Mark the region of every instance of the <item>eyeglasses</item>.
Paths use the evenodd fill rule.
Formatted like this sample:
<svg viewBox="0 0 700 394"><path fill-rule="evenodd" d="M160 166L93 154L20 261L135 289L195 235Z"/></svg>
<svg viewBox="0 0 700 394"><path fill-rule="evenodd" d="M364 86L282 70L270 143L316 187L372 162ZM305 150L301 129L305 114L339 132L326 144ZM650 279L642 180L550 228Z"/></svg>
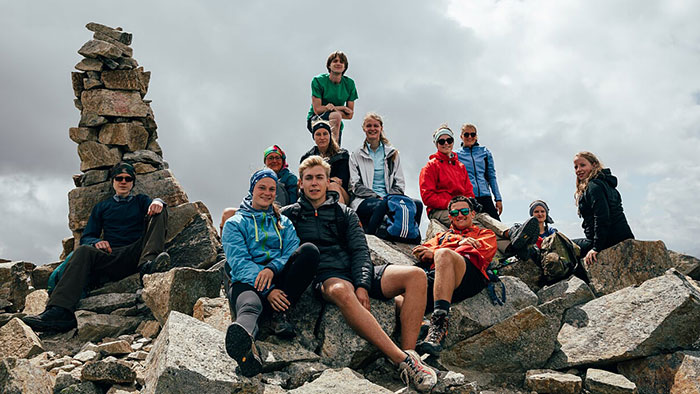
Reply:
<svg viewBox="0 0 700 394"><path fill-rule="evenodd" d="M445 143L449 144L452 144L454 141L454 139L450 137L443 139L438 139L437 142L440 145L444 145Z"/></svg>
<svg viewBox="0 0 700 394"><path fill-rule="evenodd" d="M282 158L279 156L273 156L271 155L267 157L266 160L273 161L282 161Z"/></svg>
<svg viewBox="0 0 700 394"><path fill-rule="evenodd" d="M120 182L124 181L128 183L133 181L133 178L129 176L118 176L114 177L114 179L115 181Z"/></svg>
<svg viewBox="0 0 700 394"><path fill-rule="evenodd" d="M477 133L475 132L466 132L462 134L465 137L469 137L473 138L476 137Z"/></svg>
<svg viewBox="0 0 700 394"><path fill-rule="evenodd" d="M449 211L449 215L452 217L456 217L459 216L460 213L465 216L466 216L470 213L470 209L468 208L464 208L457 210L457 209Z"/></svg>

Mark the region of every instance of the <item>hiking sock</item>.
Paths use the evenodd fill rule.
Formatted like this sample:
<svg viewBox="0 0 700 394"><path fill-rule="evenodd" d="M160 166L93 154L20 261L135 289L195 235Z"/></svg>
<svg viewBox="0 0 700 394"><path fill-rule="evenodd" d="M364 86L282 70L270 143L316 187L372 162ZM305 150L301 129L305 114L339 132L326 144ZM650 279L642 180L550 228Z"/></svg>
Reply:
<svg viewBox="0 0 700 394"><path fill-rule="evenodd" d="M448 314L451 305L450 301L444 300L438 300L434 301L434 311L441 310L445 311L445 314Z"/></svg>

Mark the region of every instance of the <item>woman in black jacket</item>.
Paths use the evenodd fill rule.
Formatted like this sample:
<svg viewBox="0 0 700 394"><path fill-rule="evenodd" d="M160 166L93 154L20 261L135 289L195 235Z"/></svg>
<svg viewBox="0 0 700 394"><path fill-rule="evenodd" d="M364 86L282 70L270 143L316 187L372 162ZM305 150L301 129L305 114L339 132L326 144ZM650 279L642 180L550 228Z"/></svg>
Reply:
<svg viewBox="0 0 700 394"><path fill-rule="evenodd" d="M332 137L330 122L323 120L317 120L312 125L312 134L315 144L312 148L301 157L300 163L304 161L308 157L316 155L320 156L331 166L330 183L329 190L339 193L339 202L348 205L350 201L348 190L350 181L349 158L350 156L347 150L339 147L337 143Z"/></svg>
<svg viewBox="0 0 700 394"><path fill-rule="evenodd" d="M622 200L620 194L616 189L617 179L608 168L603 168L602 164L594 154L590 152L583 151L576 154L574 158L574 167L576 175L576 188L575 197L578 207L579 216L583 218L582 226L586 237L572 240L581 247L581 252L587 265L597 261L597 253L627 239L634 239L634 236L628 224L622 208Z"/></svg>

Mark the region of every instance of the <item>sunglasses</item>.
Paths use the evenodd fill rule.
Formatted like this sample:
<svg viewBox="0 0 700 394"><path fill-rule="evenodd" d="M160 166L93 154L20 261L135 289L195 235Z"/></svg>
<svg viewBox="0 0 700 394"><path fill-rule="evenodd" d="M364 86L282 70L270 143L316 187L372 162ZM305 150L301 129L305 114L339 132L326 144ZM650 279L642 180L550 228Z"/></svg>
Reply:
<svg viewBox="0 0 700 394"><path fill-rule="evenodd" d="M470 213L470 209L468 208L463 208L463 209L456 210L458 209L448 211L451 217L455 217L459 216L460 213L465 216L466 216Z"/></svg>
<svg viewBox="0 0 700 394"><path fill-rule="evenodd" d="M450 137L448 138L442 139L438 139L437 142L440 145L444 145L445 143L450 144L452 144L454 141L454 139Z"/></svg>
<svg viewBox="0 0 700 394"><path fill-rule="evenodd" d="M469 137L473 138L476 137L477 133L475 132L466 132L462 134L464 138L465 137Z"/></svg>
<svg viewBox="0 0 700 394"><path fill-rule="evenodd" d="M129 176L117 176L113 178L115 179L114 180L118 182L126 181L127 183L133 181L133 178Z"/></svg>

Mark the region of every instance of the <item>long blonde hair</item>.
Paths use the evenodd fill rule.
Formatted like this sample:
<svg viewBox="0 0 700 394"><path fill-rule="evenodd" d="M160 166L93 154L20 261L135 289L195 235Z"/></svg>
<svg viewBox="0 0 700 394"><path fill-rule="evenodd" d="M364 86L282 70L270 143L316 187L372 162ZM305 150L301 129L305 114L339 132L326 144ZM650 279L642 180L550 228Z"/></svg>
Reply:
<svg viewBox="0 0 700 394"><path fill-rule="evenodd" d="M585 191L590 181L596 177L603 169L603 165L597 157L593 153L586 151L581 151L574 156L574 160L577 158L582 158L586 160L591 164L592 168L591 172L586 178L581 180L576 177L576 190L574 195L577 206L579 201L579 200Z"/></svg>

